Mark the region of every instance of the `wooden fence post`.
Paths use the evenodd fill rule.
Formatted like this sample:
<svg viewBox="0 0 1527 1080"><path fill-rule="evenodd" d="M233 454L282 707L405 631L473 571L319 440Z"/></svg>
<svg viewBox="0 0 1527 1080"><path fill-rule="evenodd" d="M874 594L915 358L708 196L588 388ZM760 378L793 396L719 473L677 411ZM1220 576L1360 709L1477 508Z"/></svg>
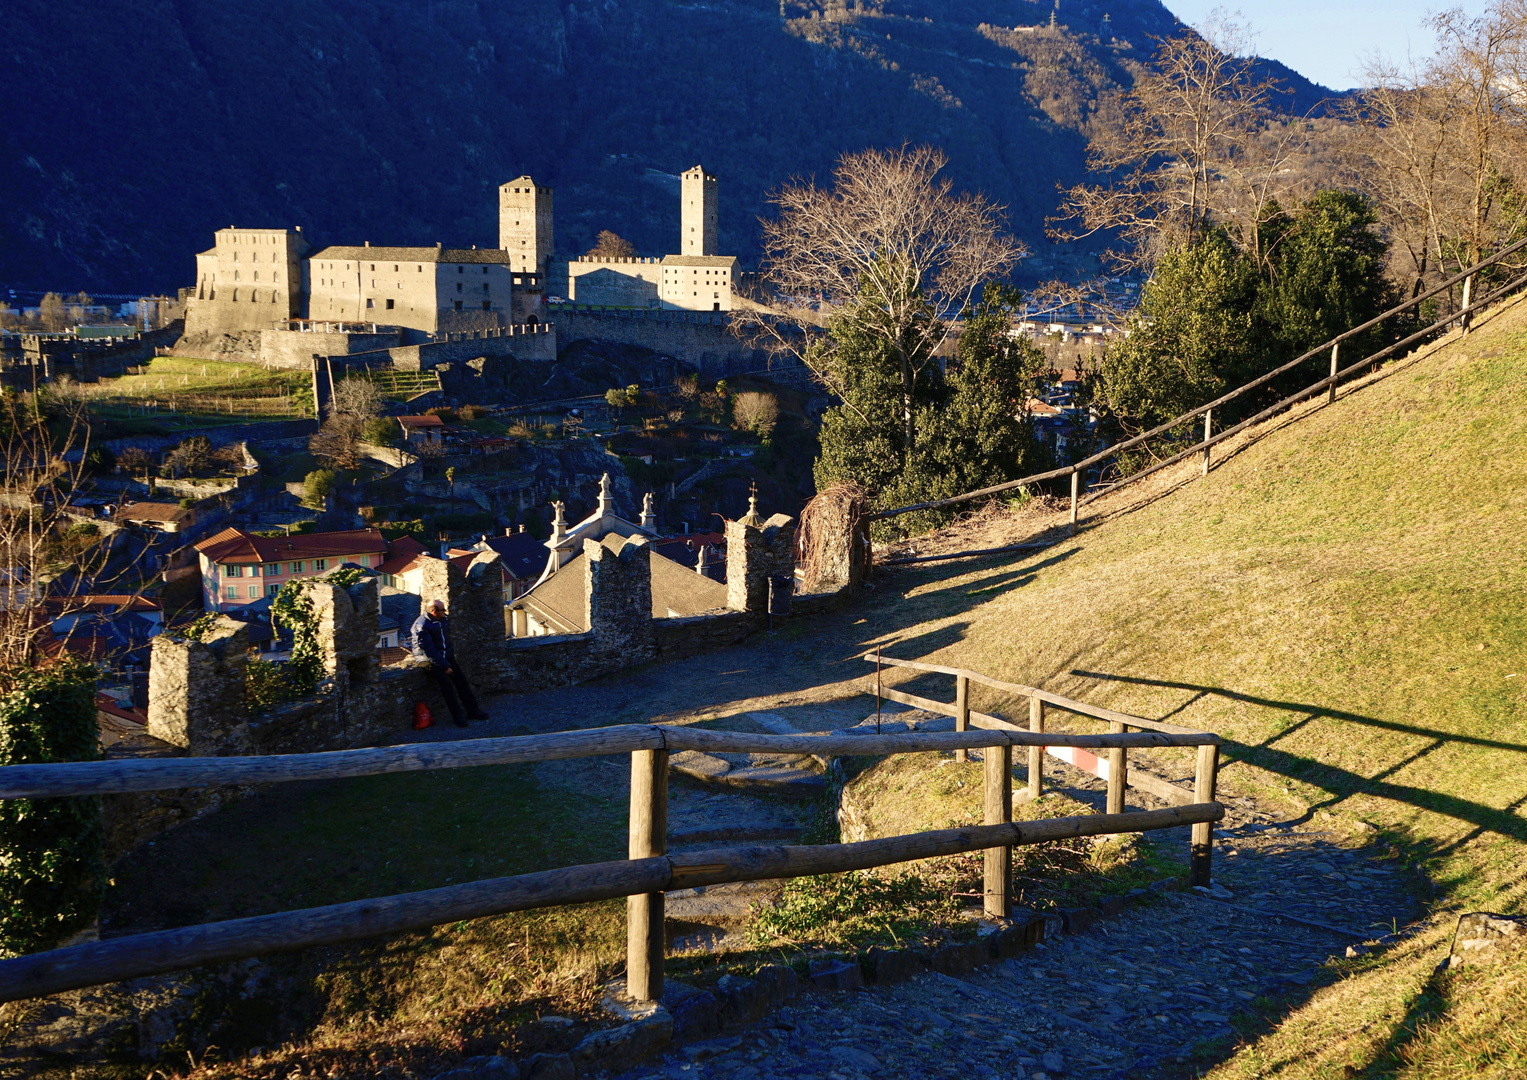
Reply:
<svg viewBox="0 0 1527 1080"><path fill-rule="evenodd" d="M641 859L664 854L666 845L668 751L664 750L633 750L629 820L629 859ZM663 991L663 970L665 947L664 916L664 893L657 892L628 896L627 993L638 1002L660 999Z"/></svg>
<svg viewBox="0 0 1527 1080"><path fill-rule="evenodd" d="M1070 480L1070 510L1069 521L1070 531L1074 535L1077 527L1078 517L1079 472L1073 469Z"/></svg>
<svg viewBox="0 0 1527 1080"><path fill-rule="evenodd" d="M1210 469L1211 457L1211 447L1205 446L1203 450L1202 461L1202 475L1206 476ZM1205 412L1204 417L1204 433L1203 437L1206 442L1211 437L1212 417L1212 409Z"/></svg>
<svg viewBox="0 0 1527 1080"><path fill-rule="evenodd" d="M1107 792L1106 813L1111 814L1120 814L1124 812L1124 795L1127 782L1127 751L1123 746L1109 749L1109 774ZM1124 734L1127 726L1121 721L1110 721L1110 732L1116 734Z"/></svg>
<svg viewBox="0 0 1527 1080"><path fill-rule="evenodd" d="M1028 749L1029 798L1034 801L1041 797L1043 788L1042 770L1045 747L1034 745ZM1044 732L1044 701L1034 694L1030 699L1029 731L1034 732Z"/></svg>
<svg viewBox="0 0 1527 1080"><path fill-rule="evenodd" d="M957 675L956 728L956 732L966 732L969 728L969 681L966 675ZM955 753L955 760L963 762L968 760L968 750L959 748Z"/></svg>
<svg viewBox="0 0 1527 1080"><path fill-rule="evenodd" d="M1332 344L1330 363L1330 383L1328 391L1328 403L1335 403L1337 386L1335 381L1338 369L1339 342Z"/></svg>
<svg viewBox="0 0 1527 1080"><path fill-rule="evenodd" d="M1012 819L1011 774L1011 745L984 747L984 775L985 825L1008 824ZM1011 888L1011 847L1004 846L984 850L984 912L989 918L1009 918L1009 899Z"/></svg>
<svg viewBox="0 0 1527 1080"><path fill-rule="evenodd" d="M1197 823L1192 826L1189 881L1190 885L1207 887L1211 884L1212 872L1212 823ZM1203 745L1198 747L1195 777L1194 803L1206 803L1215 801L1216 788L1218 747L1214 745Z"/></svg>

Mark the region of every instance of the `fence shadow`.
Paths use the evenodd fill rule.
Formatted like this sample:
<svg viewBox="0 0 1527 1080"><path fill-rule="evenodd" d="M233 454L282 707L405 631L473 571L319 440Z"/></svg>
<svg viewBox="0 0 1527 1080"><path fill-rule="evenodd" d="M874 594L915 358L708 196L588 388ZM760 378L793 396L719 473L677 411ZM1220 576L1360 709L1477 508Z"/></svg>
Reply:
<svg viewBox="0 0 1527 1080"><path fill-rule="evenodd" d="M1314 703L1278 700L1218 687L1181 681L1155 679L1072 668L1071 674L1091 679L1189 691L1193 696L1166 714L1168 718L1209 696L1301 716L1300 720L1255 746L1226 738L1223 745L1241 759L1266 770L1324 789L1328 797L1312 805L1297 821L1309 821L1318 810L1329 809L1356 795L1368 795L1458 819L1474 826L1464 835L1448 842L1413 838L1425 855L1438 856L1455 851L1488 831L1527 843L1527 822L1516 811L1527 803L1527 792L1504 808L1388 779L1403 769L1450 744L1527 754L1527 744L1486 738L1371 717ZM1427 739L1427 744L1369 777L1276 747L1276 742L1322 718Z"/></svg>

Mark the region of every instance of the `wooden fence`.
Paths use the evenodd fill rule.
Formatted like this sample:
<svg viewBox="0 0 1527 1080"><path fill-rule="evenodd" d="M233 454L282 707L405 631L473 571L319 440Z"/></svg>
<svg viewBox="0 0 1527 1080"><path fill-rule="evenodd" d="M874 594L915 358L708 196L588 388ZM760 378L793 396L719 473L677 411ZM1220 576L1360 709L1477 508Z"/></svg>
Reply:
<svg viewBox="0 0 1527 1080"><path fill-rule="evenodd" d="M1472 299L1474 280L1479 273L1527 247L1527 238L1512 244L1440 284L1198 408L1189 411L1154 428L1106 448L1073 464L947 498L875 512L862 519L865 524L909 513L943 509L1038 483L1070 477L1070 526L1077 527L1080 506L1113 488L1139 480L1194 455L1202 455L1203 473L1208 474L1212 447L1325 390L1334 402L1337 385L1345 379L1457 323L1467 332L1472 314L1527 284L1527 273L1519 276L1482 298ZM1345 367L1339 366L1341 344L1411 310L1418 310L1424 302L1463 283L1463 302L1460 308L1404 338ZM1213 411L1316 358L1329 354L1329 375L1243 420L1216 433L1212 432ZM1203 416L1203 436L1085 498L1080 490L1082 477L1088 469L1169 434L1183 425L1194 423ZM1175 436L1174 447L1182 437Z"/></svg>
<svg viewBox="0 0 1527 1080"><path fill-rule="evenodd" d="M996 917L1009 915L1010 847L1076 837L1193 825L1196 881L1208 883L1208 828L1224 814L1212 797L1218 737L1111 713L1036 690L1049 703L1086 715L1106 714L1142 731L1101 735L1039 734L973 713L964 729L948 733L767 735L654 725L629 725L540 735L319 753L247 757L152 759L0 767L0 799L66 797L241 784L274 783L623 754L631 755L629 858L332 905L129 936L0 960L0 1002L208 964L318 945L330 945L518 910L628 897L628 990L638 1001L662 995L664 891L706 885L842 872L977 850L987 850L985 911ZM812 846L738 845L672 853L665 851L669 754L680 751L872 756L975 748L986 750L986 825L918 833L855 843ZM1013 746L1029 747L1031 759L1041 746L1120 755L1129 748L1199 746L1200 780L1196 801L1156 811L1122 813L1111 799L1109 814L1015 823L1011 819L1011 754Z"/></svg>

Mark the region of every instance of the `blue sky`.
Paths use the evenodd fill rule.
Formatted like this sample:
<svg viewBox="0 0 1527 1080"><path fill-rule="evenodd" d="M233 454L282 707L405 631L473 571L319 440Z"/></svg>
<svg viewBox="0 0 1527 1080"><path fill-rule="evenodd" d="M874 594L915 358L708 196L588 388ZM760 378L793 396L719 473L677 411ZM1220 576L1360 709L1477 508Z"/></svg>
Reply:
<svg viewBox="0 0 1527 1080"><path fill-rule="evenodd" d="M1164 0L1168 8L1183 21L1198 26L1214 7L1238 10L1257 33L1256 53L1283 62L1314 81L1336 90L1347 89L1360 84L1363 60L1377 51L1400 61L1410 52L1419 58L1429 53L1435 41L1424 22L1429 12L1459 5L1476 14L1485 5L1479 0L1465 0L1461 3L1411 0L1243 0L1239 4L1213 0Z"/></svg>

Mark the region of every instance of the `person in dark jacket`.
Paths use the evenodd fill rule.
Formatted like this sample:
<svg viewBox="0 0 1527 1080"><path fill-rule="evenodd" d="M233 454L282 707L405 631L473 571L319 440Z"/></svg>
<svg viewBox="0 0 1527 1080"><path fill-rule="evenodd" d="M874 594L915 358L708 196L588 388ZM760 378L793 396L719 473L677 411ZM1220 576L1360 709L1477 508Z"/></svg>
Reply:
<svg viewBox="0 0 1527 1080"><path fill-rule="evenodd" d="M444 603L436 598L424 605L424 611L412 626L414 654L430 662L430 673L446 702L456 726L467 727L469 720L487 720L487 714L481 710L469 682L455 657Z"/></svg>

